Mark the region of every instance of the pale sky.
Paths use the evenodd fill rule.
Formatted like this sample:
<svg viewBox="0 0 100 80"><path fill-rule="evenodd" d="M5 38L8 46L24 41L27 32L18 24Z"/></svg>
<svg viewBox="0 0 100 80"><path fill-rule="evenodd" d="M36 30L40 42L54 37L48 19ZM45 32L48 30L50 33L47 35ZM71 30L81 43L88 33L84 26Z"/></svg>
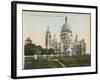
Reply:
<svg viewBox="0 0 100 80"><path fill-rule="evenodd" d="M41 12L27 11L23 11L23 40L26 41L24 40L28 37L30 37L34 44L35 43L37 45L42 45L40 46L45 47L45 35L48 27L49 25L50 29L52 35L52 37L55 33L59 43L60 39L60 34L62 26L65 22L65 16L67 16L67 19L69 20L67 20L73 34L73 41L75 38L76 33L78 35L78 39L81 40L83 38L85 39L86 45L86 52L89 53L90 53L90 19L91 15L89 14L85 14L69 13L59 13L45 12Z"/></svg>

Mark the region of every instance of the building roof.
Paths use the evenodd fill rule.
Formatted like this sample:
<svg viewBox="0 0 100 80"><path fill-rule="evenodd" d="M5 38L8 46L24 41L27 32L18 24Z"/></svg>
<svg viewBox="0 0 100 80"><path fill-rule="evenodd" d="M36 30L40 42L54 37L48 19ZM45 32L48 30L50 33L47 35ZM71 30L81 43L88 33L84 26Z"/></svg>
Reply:
<svg viewBox="0 0 100 80"><path fill-rule="evenodd" d="M24 41L27 41L32 42L32 41L28 36L27 39Z"/></svg>
<svg viewBox="0 0 100 80"><path fill-rule="evenodd" d="M67 17L65 17L65 22L62 27L61 30L61 32L72 32L70 29L70 27L68 23L67 22Z"/></svg>

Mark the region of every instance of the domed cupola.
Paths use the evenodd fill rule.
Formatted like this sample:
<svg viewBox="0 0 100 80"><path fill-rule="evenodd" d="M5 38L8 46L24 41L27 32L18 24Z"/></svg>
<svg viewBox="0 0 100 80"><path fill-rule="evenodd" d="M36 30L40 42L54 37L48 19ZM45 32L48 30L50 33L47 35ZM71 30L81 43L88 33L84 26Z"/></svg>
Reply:
<svg viewBox="0 0 100 80"><path fill-rule="evenodd" d="M70 27L68 23L67 22L67 15L65 18L65 22L62 27L61 29L61 33L64 32L72 32L70 29Z"/></svg>

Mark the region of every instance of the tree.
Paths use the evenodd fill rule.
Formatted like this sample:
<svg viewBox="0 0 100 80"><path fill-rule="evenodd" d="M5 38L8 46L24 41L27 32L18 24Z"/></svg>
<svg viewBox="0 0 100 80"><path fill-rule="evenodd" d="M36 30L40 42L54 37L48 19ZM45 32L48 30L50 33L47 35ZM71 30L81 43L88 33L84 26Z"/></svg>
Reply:
<svg viewBox="0 0 100 80"><path fill-rule="evenodd" d="M24 49L24 55L27 56L37 54L42 54L40 55L46 54L47 55L54 54L54 49L50 48L51 49L43 48L39 45L37 47L35 44L31 43L29 44L25 44Z"/></svg>
<svg viewBox="0 0 100 80"><path fill-rule="evenodd" d="M48 54L51 55L49 54L54 54L54 49L50 48L49 50L48 48Z"/></svg>
<svg viewBox="0 0 100 80"><path fill-rule="evenodd" d="M26 56L30 55L34 55L36 51L36 47L35 44L26 44L24 47L24 55Z"/></svg>
<svg viewBox="0 0 100 80"><path fill-rule="evenodd" d="M42 48L39 44L38 46L36 46L40 51Z"/></svg>
<svg viewBox="0 0 100 80"><path fill-rule="evenodd" d="M48 50L49 49L44 48L43 50L42 48L41 54L44 55L42 54L47 54Z"/></svg>
<svg viewBox="0 0 100 80"><path fill-rule="evenodd" d="M42 48L39 44L37 47L36 45L36 54L41 54L42 52Z"/></svg>
<svg viewBox="0 0 100 80"><path fill-rule="evenodd" d="M42 55L45 54L47 55L54 54L54 49L50 48L50 49L45 48L43 49L42 49L41 53Z"/></svg>

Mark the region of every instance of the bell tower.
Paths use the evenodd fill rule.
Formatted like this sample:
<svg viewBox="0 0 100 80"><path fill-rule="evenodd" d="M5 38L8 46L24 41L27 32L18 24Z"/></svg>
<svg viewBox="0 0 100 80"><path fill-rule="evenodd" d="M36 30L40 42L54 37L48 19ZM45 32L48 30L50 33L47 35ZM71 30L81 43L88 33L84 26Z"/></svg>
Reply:
<svg viewBox="0 0 100 80"><path fill-rule="evenodd" d="M51 48L51 34L49 25L46 32L45 41L45 46L47 49Z"/></svg>

